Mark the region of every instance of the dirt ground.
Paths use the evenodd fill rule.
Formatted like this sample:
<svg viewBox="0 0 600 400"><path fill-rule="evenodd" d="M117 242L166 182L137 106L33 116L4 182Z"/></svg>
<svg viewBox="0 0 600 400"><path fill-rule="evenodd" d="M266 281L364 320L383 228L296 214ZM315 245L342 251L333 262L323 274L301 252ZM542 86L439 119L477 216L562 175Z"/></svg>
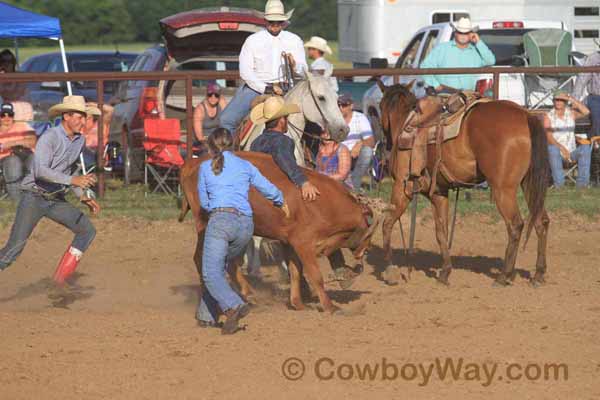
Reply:
<svg viewBox="0 0 600 400"><path fill-rule="evenodd" d="M392 287L385 284L380 276L383 269L380 233L376 238L363 273L349 290L340 290L335 281L327 284L332 299L350 315L332 316L314 310L299 312L286 309L287 286L279 283L277 267L263 267L265 277L257 293L259 306L244 320L247 329L229 337L221 336L219 330L198 328L194 319L198 285L192 258L195 243L192 222L143 222L127 220L97 221L98 237L80 265L74 298L58 299L49 296L49 279L71 236L61 227L46 221L39 226L17 263L0 274L0 399L255 399L272 398L307 399L380 398L439 399L600 399L600 261L600 222L569 214L552 215L547 284L535 290L526 280L535 267L535 238L517 260L518 273L513 287L492 288L505 246L505 227L484 217L470 217L459 221L453 253L455 266L450 287L442 287L431 276L440 263L430 217L420 221L417 244L421 252L410 261L401 252L399 230L395 236L395 263L403 265L412 262L416 267L409 280ZM441 376L446 362L454 362L455 376ZM0 231L0 241L5 242L9 228ZM323 264L325 277L331 271Z"/></svg>

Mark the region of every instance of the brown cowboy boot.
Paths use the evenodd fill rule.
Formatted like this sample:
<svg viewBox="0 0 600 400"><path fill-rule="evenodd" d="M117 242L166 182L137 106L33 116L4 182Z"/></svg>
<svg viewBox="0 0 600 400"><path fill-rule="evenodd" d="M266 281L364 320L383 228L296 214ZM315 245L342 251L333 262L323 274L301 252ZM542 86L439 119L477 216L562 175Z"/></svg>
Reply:
<svg viewBox="0 0 600 400"><path fill-rule="evenodd" d="M238 326L239 321L246 316L247 316L250 311L250 306L247 304L243 304L234 309L230 309L224 312L226 316L226 320L223 325L221 331L222 334L225 335L233 334L238 331L239 327Z"/></svg>

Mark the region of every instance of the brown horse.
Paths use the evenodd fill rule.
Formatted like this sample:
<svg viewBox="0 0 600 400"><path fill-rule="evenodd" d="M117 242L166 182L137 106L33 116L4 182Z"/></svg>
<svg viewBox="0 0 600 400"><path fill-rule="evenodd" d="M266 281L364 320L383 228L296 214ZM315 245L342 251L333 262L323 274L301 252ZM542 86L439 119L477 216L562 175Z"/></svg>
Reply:
<svg viewBox="0 0 600 400"><path fill-rule="evenodd" d="M443 143L441 147L441 167L435 168L436 146L429 144L427 151L428 157L427 170L433 179L433 170L437 171L436 188L420 187L420 192L431 200L433 207L437 240L444 263L437 280L447 285L452 266L448 243L448 190L457 186L468 187L487 180L497 207L506 224L508 237L503 270L496 280L496 284L508 286L514 278L514 267L524 223L517 203L517 191L521 185L530 212L525 244L534 225L538 239L536 271L531 284L538 285L543 283L546 269L546 247L549 219L544 207L548 176L547 138L541 121L520 106L508 101L492 101L476 104L464 117L458 137ZM386 216L383 226L383 245L386 261L391 261L391 235L394 224L403 214L412 198L412 182L408 180L409 172L410 151L398 150L397 139L405 126L409 113L414 110L417 114L424 114L423 105L440 104L439 98L431 97L418 101L410 89L412 85L397 85L386 87L378 81L383 94L381 105L382 128L391 147L390 169L394 182L391 199L393 207Z"/></svg>

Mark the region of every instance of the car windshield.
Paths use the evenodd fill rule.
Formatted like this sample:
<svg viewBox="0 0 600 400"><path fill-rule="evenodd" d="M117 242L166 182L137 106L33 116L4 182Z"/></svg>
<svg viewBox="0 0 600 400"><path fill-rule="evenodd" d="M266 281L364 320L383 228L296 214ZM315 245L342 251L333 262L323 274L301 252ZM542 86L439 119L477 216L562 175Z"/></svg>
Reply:
<svg viewBox="0 0 600 400"><path fill-rule="evenodd" d="M71 71L76 72L125 72L129 70L137 55L112 55L108 56L100 55L91 55L89 56L69 56L68 59Z"/></svg>
<svg viewBox="0 0 600 400"><path fill-rule="evenodd" d="M481 30L478 32L481 38L494 54L496 58L496 65L508 66L513 63L513 56L524 54L523 39L523 35L532 29L490 29L488 30Z"/></svg>

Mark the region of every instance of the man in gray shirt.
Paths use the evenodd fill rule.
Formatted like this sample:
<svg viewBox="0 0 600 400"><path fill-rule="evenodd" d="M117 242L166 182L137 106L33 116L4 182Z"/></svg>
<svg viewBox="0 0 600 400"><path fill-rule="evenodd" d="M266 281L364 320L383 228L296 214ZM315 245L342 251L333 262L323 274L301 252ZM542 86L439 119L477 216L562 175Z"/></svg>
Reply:
<svg viewBox="0 0 600 400"><path fill-rule="evenodd" d="M23 179L22 193L8 242L0 251L0 272L12 264L23 250L32 231L42 218L46 217L68 228L75 233L75 238L63 256L54 275L54 281L62 286L69 276L73 274L82 255L94 239L96 231L89 218L77 208L65 200L66 191L71 188L76 196L95 214L100 211L100 207L96 201L83 194L83 190L95 184L97 178L91 174L80 176L72 174L74 163L79 159L86 140L79 133L85 121L86 102L82 96L66 96L62 103L49 108L49 117L63 116L60 125L49 129L39 138L36 145L32 171Z"/></svg>
<svg viewBox="0 0 600 400"><path fill-rule="evenodd" d="M585 89L587 89L588 96L587 101L587 105L590 110L592 122L592 128L589 137L600 136L600 73L586 73L584 74L579 74L576 81L574 92L574 97L582 102ZM587 57L584 63L584 66L600 66L600 50Z"/></svg>

